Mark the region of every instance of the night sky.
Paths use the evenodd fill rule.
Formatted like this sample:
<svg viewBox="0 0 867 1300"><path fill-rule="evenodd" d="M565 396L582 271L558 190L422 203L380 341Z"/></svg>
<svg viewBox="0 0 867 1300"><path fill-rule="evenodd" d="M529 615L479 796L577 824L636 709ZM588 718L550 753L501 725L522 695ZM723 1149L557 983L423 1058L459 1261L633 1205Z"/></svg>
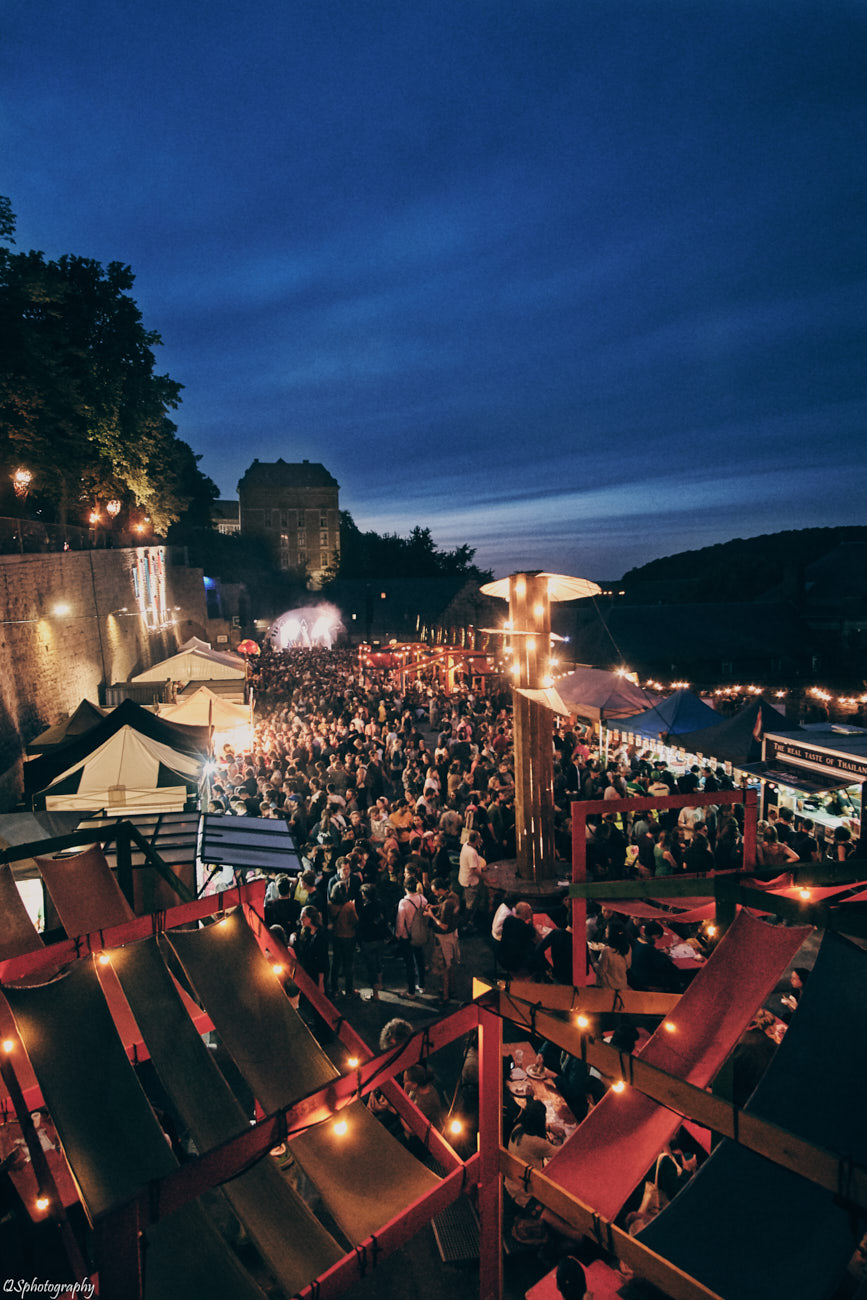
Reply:
<svg viewBox="0 0 867 1300"><path fill-rule="evenodd" d="M784 528L865 521L865 231L867 10L861 2L782 0L341 0L152 0L148 3L8 0L0 17L0 186L18 215L18 245L130 263L145 324L163 335L157 367L185 385L178 430L227 497L251 459L322 460L341 483L341 502L361 526L400 531L427 524L441 546L468 542L497 574L529 566L607 579L659 554Z"/></svg>

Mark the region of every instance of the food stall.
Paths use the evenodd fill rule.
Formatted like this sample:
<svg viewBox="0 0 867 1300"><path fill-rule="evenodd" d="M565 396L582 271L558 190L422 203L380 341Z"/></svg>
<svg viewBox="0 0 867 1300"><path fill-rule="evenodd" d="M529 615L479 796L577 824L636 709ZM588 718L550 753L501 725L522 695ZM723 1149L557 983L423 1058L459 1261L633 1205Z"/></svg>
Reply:
<svg viewBox="0 0 867 1300"><path fill-rule="evenodd" d="M833 840L835 829L840 826L849 827L853 841L860 837L863 804L867 791L867 730L841 725L820 724L805 727L800 734L765 733L761 774L765 797L765 807L772 804L793 809L796 823L803 818L812 819L819 842Z"/></svg>

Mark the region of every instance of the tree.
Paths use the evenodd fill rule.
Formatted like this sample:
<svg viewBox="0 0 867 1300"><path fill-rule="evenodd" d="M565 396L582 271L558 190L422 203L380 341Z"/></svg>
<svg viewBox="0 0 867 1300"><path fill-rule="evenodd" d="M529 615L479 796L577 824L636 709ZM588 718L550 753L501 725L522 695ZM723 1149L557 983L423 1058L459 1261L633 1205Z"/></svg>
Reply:
<svg viewBox="0 0 867 1300"><path fill-rule="evenodd" d="M34 486L63 522L76 507L89 509L93 500L114 497L149 514L155 532L162 533L195 500L214 500L217 490L199 471L191 449L176 438L176 427L167 414L179 405L181 385L156 371L153 349L161 343L158 333L144 329L140 310L129 292L135 280L131 268L115 261L105 267L91 259L65 255L52 262L39 251L16 253L0 248L0 458L11 467L22 462L34 473ZM10 238L15 224L7 203L0 206L0 234Z"/></svg>
<svg viewBox="0 0 867 1300"><path fill-rule="evenodd" d="M340 511L340 550L329 567L326 582L337 579L422 578L458 576L484 581L491 579L490 572L481 570L472 563L476 550L465 543L451 551L441 551L434 542L430 528L415 526L406 538L393 534L379 534L373 530L361 532L349 511Z"/></svg>

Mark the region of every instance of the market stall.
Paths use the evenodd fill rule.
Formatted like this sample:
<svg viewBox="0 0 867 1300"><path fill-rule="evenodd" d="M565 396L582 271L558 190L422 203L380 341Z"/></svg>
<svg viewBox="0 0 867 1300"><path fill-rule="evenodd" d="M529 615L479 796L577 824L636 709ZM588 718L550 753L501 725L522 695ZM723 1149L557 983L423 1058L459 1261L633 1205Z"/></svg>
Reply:
<svg viewBox="0 0 867 1300"><path fill-rule="evenodd" d="M833 841L835 829L846 826L854 842L860 838L864 800L867 793L867 730L841 725L807 725L800 734L784 734L769 732L764 736L762 763L747 765L747 770L760 778L763 790L762 809L764 813L773 806L790 808L795 815L795 824L807 817L812 820L818 840Z"/></svg>

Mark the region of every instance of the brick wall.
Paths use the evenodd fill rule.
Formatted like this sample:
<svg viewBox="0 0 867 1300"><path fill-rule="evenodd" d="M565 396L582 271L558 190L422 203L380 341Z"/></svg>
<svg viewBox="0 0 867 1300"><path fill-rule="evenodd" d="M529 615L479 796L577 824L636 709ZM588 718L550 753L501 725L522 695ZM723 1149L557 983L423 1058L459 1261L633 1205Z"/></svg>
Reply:
<svg viewBox="0 0 867 1300"><path fill-rule="evenodd" d="M173 564L169 547L0 556L0 811L13 809L20 792L21 757L26 743L73 711L84 697L99 703L102 684L122 681L172 653L192 635L204 636L207 625L202 571Z"/></svg>

